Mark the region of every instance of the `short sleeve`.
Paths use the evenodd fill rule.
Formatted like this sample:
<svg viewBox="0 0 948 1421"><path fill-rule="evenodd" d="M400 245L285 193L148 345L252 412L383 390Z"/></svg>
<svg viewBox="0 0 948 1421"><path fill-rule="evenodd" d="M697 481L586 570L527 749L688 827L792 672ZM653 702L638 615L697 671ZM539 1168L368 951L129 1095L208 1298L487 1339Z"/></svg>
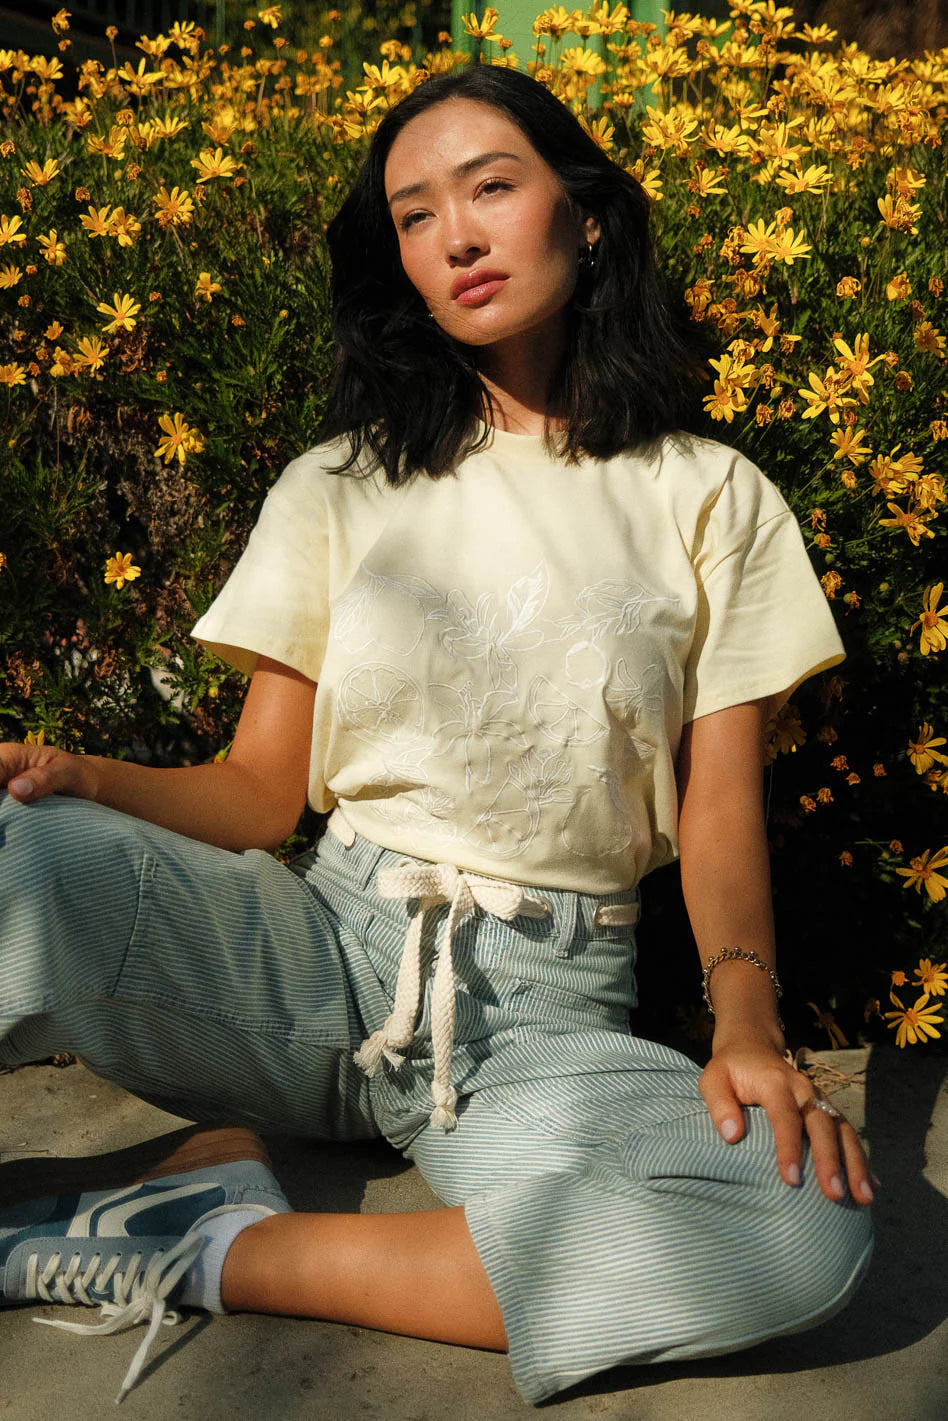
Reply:
<svg viewBox="0 0 948 1421"><path fill-rule="evenodd" d="M807 678L844 660L845 652L821 586L809 559L797 520L774 485L744 459L739 461L709 516L695 562L698 598L694 638L685 670L682 720L686 722L729 706L767 697L775 710Z"/></svg>
<svg viewBox="0 0 948 1421"><path fill-rule="evenodd" d="M244 551L218 596L190 634L216 655L246 674L252 674L260 654L276 660L317 682L321 671L328 632L328 572L327 519L318 470L306 456L291 463L269 491Z"/></svg>

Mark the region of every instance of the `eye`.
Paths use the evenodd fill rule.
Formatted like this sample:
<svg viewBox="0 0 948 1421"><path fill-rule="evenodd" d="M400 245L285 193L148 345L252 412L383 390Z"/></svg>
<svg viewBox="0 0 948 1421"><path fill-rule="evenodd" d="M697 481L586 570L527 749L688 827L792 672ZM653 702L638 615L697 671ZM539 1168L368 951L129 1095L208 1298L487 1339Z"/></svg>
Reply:
<svg viewBox="0 0 948 1421"><path fill-rule="evenodd" d="M426 217L426 212L419 210L415 210L404 214L399 220L398 225L400 230L404 232L408 230Z"/></svg>
<svg viewBox="0 0 948 1421"><path fill-rule="evenodd" d="M510 181L500 178L488 178L478 187L475 197L482 194L489 195L498 192L513 190L513 185Z"/></svg>

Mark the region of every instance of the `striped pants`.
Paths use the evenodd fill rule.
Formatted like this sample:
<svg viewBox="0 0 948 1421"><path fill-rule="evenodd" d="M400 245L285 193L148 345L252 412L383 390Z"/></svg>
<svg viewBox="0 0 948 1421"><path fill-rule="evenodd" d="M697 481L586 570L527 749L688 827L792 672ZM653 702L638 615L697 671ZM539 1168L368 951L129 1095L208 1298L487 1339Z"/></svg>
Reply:
<svg viewBox="0 0 948 1421"><path fill-rule="evenodd" d="M458 1094L458 1129L448 1134L431 1125L430 990L402 1068L367 1080L351 1053L389 1015L411 904L379 898L375 876L400 857L359 838L347 848L332 835L288 869L263 852L227 853L86 802L53 798L25 807L0 793L0 1062L16 1065L72 1050L94 1070L154 1103L195 1120L239 1120L265 1130L340 1141L383 1135L418 1165L429 1185L446 1204L460 1204L503 1312L515 1382L531 1403L615 1364L708 1357L815 1324L844 1306L867 1267L872 1231L866 1210L822 1196L807 1161L801 1188L788 1188L777 1175L771 1129L762 1110L748 1109L746 1139L730 1147L716 1134L697 1090L698 1068L678 1053L628 1034L634 951L629 927L598 926L597 905L634 898L544 891L550 914L505 922L480 909L462 919L454 938L457 1014L451 1075ZM422 944L423 971L439 953L439 912L431 912Z"/></svg>

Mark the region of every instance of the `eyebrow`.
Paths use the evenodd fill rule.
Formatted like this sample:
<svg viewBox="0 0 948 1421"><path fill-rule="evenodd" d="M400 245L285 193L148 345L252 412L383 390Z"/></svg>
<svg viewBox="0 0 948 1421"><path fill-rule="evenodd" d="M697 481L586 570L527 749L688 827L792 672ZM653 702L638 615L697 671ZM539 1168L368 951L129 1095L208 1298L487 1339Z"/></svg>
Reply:
<svg viewBox="0 0 948 1421"><path fill-rule="evenodd" d="M494 150L467 160L451 170L452 179L459 179L481 167L501 159L507 159L519 163L523 162L522 158L516 154L504 151ZM419 182L402 187L393 194L388 201L389 209L398 201L421 193L429 189L430 184L426 182Z"/></svg>

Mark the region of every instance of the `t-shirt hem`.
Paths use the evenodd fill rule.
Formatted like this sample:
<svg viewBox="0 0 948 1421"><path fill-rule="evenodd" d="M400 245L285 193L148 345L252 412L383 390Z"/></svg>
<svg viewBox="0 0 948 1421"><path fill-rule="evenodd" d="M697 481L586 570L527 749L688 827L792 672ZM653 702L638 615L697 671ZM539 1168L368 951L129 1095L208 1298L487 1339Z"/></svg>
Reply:
<svg viewBox="0 0 948 1421"><path fill-rule="evenodd" d="M836 650L799 672L794 672L789 680L784 679L786 671L781 674L770 672L744 683L731 685L718 691L698 696L693 709L683 715L683 725L704 716L737 705L766 698L770 701L769 711L772 715L805 680L842 662L847 654L842 650Z"/></svg>

